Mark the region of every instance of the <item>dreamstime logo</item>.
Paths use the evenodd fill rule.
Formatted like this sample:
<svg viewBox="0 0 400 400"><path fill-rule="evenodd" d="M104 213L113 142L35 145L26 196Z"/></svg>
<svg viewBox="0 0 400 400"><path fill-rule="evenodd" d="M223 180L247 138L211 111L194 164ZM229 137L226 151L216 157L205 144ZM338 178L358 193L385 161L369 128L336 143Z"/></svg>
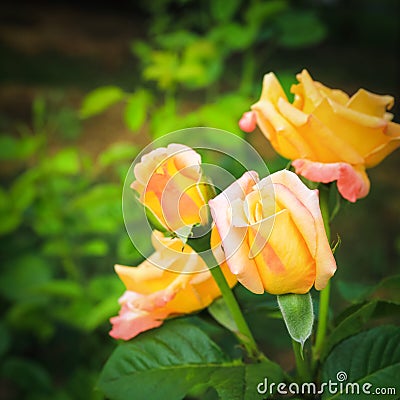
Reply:
<svg viewBox="0 0 400 400"><path fill-rule="evenodd" d="M374 388L370 382L358 383L360 382L346 382L348 378L346 371L339 371L336 375L336 380L334 381L330 379L326 382L323 382L319 385L313 382L307 382L300 384L295 382L289 383L280 382L282 383L268 382L268 378L264 378L264 380L257 385L257 393L264 395L264 394L271 395L275 394L286 395L322 395L323 393L327 393L331 395L341 394L350 395L396 395L396 387L378 387Z"/></svg>
<svg viewBox="0 0 400 400"><path fill-rule="evenodd" d="M342 382L347 380L347 376L346 372L342 371L339 371L336 376L336 378L338 382Z"/></svg>
<svg viewBox="0 0 400 400"><path fill-rule="evenodd" d="M261 178L269 177L269 171L263 159L248 142L229 132L213 128L199 127L173 132L156 139L139 153L129 169L124 183L122 203L124 221L129 236L134 246L148 260L153 251L149 239L155 224L149 219L149 210L145 207L143 199L138 201L139 194L137 188L145 192L153 183L152 179L156 174L159 184L157 190L162 186L162 193L158 195L159 218L168 229L174 232L177 237L195 239L202 240L211 230L213 222L211 216L207 218L208 206L204 205L198 208L200 224L195 224L192 230L192 223L184 218L192 201L187 199L199 185L208 185L214 193L222 192L246 171L256 171ZM226 254L219 257L216 255L221 253L219 246L199 253L203 258L207 258L207 252L213 252L219 263L222 257L229 258ZM166 266L155 258L151 258L151 262L162 269L174 270L174 264ZM274 214L263 226L263 232L272 230ZM174 157L184 160L186 164L181 168L174 168ZM273 186L267 199L275 208ZM258 254L257 250L251 249L251 258ZM265 243L257 243L257 248L262 249ZM157 159L161 154L166 154L165 158ZM264 241L268 240L268 235L264 235ZM178 257L186 256L181 252ZM186 273L202 272L197 270ZM140 182L133 184L140 177ZM242 241L246 239L244 232ZM150 171L147 164L151 165ZM238 241L238 247L242 242Z"/></svg>

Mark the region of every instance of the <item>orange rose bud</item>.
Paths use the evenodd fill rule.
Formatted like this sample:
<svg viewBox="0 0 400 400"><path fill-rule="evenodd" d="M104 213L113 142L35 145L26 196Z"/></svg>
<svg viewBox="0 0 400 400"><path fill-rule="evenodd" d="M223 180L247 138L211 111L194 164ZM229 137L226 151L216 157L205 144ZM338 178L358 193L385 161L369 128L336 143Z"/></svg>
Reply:
<svg viewBox="0 0 400 400"><path fill-rule="evenodd" d="M176 231L186 226L207 223L206 194L206 184L201 182L201 156L189 147L179 144L171 144L164 148L158 148L143 156L140 163L135 166L134 171L136 180L130 186L140 194L140 200L166 230Z"/></svg>

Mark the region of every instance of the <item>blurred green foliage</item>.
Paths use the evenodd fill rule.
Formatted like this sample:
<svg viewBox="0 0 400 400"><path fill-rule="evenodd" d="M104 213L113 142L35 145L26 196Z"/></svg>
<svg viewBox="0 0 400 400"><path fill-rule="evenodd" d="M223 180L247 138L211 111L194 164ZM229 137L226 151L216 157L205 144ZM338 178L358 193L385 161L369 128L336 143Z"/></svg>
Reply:
<svg viewBox="0 0 400 400"><path fill-rule="evenodd" d="M268 49L268 57L278 48L297 49L317 44L325 38L327 30L313 9L295 9L287 0L271 0L266 2L231 0L210 0L202 2L161 0L142 4L149 16L148 28L145 39L132 42L132 50L141 65L142 81L133 93L125 93L118 87L105 86L95 89L86 96L81 111L82 117L89 117L102 112L117 101L125 100L124 121L133 132L139 132L149 117L149 131L154 138L179 129L196 126L209 126L226 130L241 135L237 121L253 100L251 96L263 73L256 61L256 53L261 47ZM177 5L181 5L179 18L166 11ZM195 96L194 111L184 111L185 105ZM240 68L232 76L231 60Z"/></svg>
<svg viewBox="0 0 400 400"><path fill-rule="evenodd" d="M134 263L139 261L140 257L124 232L121 208L121 189L126 170L139 149L130 143L115 143L93 159L70 145L57 149L50 145L49 138L53 116L46 114L46 101L38 97L33 104L32 131L25 125L19 126L17 135L0 135L0 163L9 162L15 171L0 190L0 224L2 271L0 283L0 296L2 300L2 322L0 326L0 350L3 361L0 376L14 382L15 398L99 398L93 390L95 379L95 370L99 370L107 348L111 349L111 341L107 342L106 321L118 312L118 298L124 287L112 273L112 266L115 261ZM59 373L66 374L61 364L54 370L50 359L55 351L69 358L82 346L94 346L93 334L103 346L93 348L93 359L73 360L67 375L82 382L82 393L77 397L67 387L59 392L53 383ZM75 342L68 344L65 338L66 331L72 329Z"/></svg>
<svg viewBox="0 0 400 400"><path fill-rule="evenodd" d="M5 389L10 398L45 399L101 399L101 394L93 391L97 374L113 346L111 339L107 340L108 319L120 309L117 300L124 287L113 274L112 266L115 262L133 265L141 259L124 231L121 209L122 184L127 170L139 149L129 143L115 143L95 157L86 154L72 142L79 137L81 120L100 114L118 102L124 102L123 121L133 133L148 132L154 138L181 128L197 126L213 126L242 135L237 125L238 119L252 101L252 89L257 86L260 74L254 54L258 46L295 48L318 43L326 35L323 25L312 11L303 10L297 19L291 6L286 0L271 0L266 2L234 0L226 1L187 2L179 18L166 11L178 4L175 0L140 3L150 20L142 38L133 42L131 48L139 62L142 74L133 92L111 85L100 87L87 94L78 113L66 107L55 108L43 97L37 97L32 106L32 120L30 124L16 124L12 133L0 135L0 163L7 163L13 167L0 191L0 222L2 269L0 295L3 304L0 331L0 348L3 359L0 377L7 384ZM232 58L239 67L239 76L228 74ZM55 357L59 361L65 357L65 364L54 368ZM296 21L296 29L286 22L286 18ZM308 33L311 27L318 35Z"/></svg>

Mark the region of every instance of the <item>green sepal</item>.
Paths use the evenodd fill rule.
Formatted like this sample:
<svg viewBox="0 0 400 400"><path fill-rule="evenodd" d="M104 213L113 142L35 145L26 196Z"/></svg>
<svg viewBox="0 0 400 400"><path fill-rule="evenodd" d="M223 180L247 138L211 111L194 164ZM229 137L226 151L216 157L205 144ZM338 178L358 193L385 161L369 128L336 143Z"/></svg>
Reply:
<svg viewBox="0 0 400 400"><path fill-rule="evenodd" d="M290 336L295 341L301 344L301 350L303 350L304 344L311 334L314 320L314 315L312 301L310 293L309 292L305 294L286 294L277 296L278 304Z"/></svg>

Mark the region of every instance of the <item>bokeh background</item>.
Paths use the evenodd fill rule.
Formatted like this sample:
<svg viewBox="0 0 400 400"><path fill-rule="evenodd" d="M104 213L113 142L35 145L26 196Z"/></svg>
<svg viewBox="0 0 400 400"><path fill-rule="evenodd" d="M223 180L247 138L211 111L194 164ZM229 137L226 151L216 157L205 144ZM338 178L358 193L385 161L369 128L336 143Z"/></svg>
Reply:
<svg viewBox="0 0 400 400"><path fill-rule="evenodd" d="M124 288L112 271L114 263L136 265L142 260L125 232L121 210L121 193L124 177L135 155L151 140L173 130L194 126L209 126L227 130L244 137L237 127L237 120L259 96L263 74L274 70L288 92L296 74L306 67L316 80L351 93L362 87L374 92L396 96L395 121L400 122L400 70L398 61L400 4L397 0L305 0L301 1L277 0L172 0L100 2L99 1L4 1L0 6L0 226L1 249L0 294L0 399L103 399L102 394L94 389L99 371L116 344L108 335L110 317L118 312L117 300ZM385 277L399 272L400 260L400 153L396 152L369 173L373 188L368 197L354 204L342 202L340 211L333 222L333 237L339 234L342 242L337 251L338 270L333 283L333 309L340 311ZM237 293L258 339L266 353L288 369L294 366L288 338L282 334L283 322L277 317L273 296L251 297L238 288ZM271 171L284 167L287 162L276 155L259 131L245 137L263 155ZM219 329L206 310L193 318L228 348L234 340Z"/></svg>

